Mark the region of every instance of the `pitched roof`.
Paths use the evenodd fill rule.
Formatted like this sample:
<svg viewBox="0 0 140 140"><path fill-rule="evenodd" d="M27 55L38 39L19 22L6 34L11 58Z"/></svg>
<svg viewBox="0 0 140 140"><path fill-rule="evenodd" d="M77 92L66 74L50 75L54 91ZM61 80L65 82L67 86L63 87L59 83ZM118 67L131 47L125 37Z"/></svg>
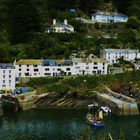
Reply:
<svg viewBox="0 0 140 140"><path fill-rule="evenodd" d="M0 65L0 69L14 69L14 65L13 64L5 63L1 63Z"/></svg>
<svg viewBox="0 0 140 140"><path fill-rule="evenodd" d="M16 61L16 65L38 65L42 64L42 60L38 59L23 59L19 60L17 63Z"/></svg>
<svg viewBox="0 0 140 140"><path fill-rule="evenodd" d="M130 53L128 54L135 53L139 53L139 50L135 50L125 49L105 49L103 50L107 53Z"/></svg>
<svg viewBox="0 0 140 140"><path fill-rule="evenodd" d="M112 12L112 13L99 12L97 13L92 14L92 16L97 15L112 16L119 16L128 18L129 17L121 13Z"/></svg>

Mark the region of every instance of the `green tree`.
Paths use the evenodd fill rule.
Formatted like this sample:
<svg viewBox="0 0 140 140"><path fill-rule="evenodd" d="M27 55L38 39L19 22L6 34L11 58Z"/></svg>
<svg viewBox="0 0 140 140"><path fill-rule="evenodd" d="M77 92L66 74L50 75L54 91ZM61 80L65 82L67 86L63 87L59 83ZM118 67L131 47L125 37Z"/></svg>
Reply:
<svg viewBox="0 0 140 140"><path fill-rule="evenodd" d="M119 40L124 44L129 43L127 42L134 43L136 41L136 37L135 33L131 30L127 30L120 32L118 35L118 40Z"/></svg>
<svg viewBox="0 0 140 140"><path fill-rule="evenodd" d="M139 29L140 27L140 22L137 17L130 17L127 22L126 27L128 28L135 29Z"/></svg>
<svg viewBox="0 0 140 140"><path fill-rule="evenodd" d="M9 37L10 42L14 44L17 43L21 43L26 42L31 40L33 34L38 31L40 30L40 23L39 16L37 10L34 5L33 1L31 0L7 0L4 5L6 10L7 20L8 29Z"/></svg>

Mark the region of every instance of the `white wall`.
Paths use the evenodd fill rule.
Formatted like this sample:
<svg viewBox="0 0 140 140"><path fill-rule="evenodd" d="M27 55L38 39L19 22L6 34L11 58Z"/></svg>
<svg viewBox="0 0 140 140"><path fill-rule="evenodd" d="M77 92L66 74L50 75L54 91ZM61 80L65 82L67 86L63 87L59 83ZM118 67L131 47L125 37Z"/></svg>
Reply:
<svg viewBox="0 0 140 140"><path fill-rule="evenodd" d="M15 82L16 78L15 80L16 73L16 70L14 69L0 69L0 90L14 90L15 88Z"/></svg>

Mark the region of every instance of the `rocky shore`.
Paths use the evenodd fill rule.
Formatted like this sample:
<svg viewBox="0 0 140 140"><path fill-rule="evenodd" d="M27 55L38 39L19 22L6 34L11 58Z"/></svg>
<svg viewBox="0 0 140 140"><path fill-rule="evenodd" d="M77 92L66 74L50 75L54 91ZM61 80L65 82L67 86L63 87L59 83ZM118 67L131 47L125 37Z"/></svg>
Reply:
<svg viewBox="0 0 140 140"><path fill-rule="evenodd" d="M88 96L78 95L74 96L76 95L72 95L70 94L66 96L60 96L56 94L50 94L46 96L39 99L35 102L36 107L39 108L87 108L87 105L92 104L96 99L96 94L92 94Z"/></svg>

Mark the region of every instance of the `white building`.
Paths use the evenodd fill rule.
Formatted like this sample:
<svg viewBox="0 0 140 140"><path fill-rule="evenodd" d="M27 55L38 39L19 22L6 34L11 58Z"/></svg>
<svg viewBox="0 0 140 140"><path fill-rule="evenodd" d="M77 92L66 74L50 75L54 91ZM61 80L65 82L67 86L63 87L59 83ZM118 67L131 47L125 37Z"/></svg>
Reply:
<svg viewBox="0 0 140 140"><path fill-rule="evenodd" d="M105 13L101 12L103 13L100 12L98 13L96 13L92 14L91 20L95 22L104 23L116 23L123 22L127 22L128 18L128 16L118 13Z"/></svg>
<svg viewBox="0 0 140 140"><path fill-rule="evenodd" d="M121 58L122 56L124 60L131 61L135 60L135 58L140 58L140 54L139 50L122 49L103 49L101 50L100 51L100 58L103 58L107 60L108 64L110 64L117 63L117 59Z"/></svg>
<svg viewBox="0 0 140 140"><path fill-rule="evenodd" d="M40 77L41 75L42 61L42 60L25 59L23 59L19 60L19 61L15 63L16 73L16 77Z"/></svg>
<svg viewBox="0 0 140 140"><path fill-rule="evenodd" d="M79 75L92 74L90 75L97 74L107 74L107 64L105 60L103 59L96 58L92 59L80 58L73 58L72 63L73 61L73 68L74 72L73 75Z"/></svg>
<svg viewBox="0 0 140 140"><path fill-rule="evenodd" d="M11 64L0 64L0 90L14 90L15 88L16 75L16 71L13 65Z"/></svg>
<svg viewBox="0 0 140 140"><path fill-rule="evenodd" d="M107 74L107 64L105 60L103 59L93 58L95 59L81 58L74 58L71 60L27 60L19 60L19 61L15 63L16 71L17 74L15 75L18 77L38 77L55 76L59 76L72 75L76 75L93 74Z"/></svg>
<svg viewBox="0 0 140 140"><path fill-rule="evenodd" d="M55 18L53 21L53 32L60 33L73 33L74 31L74 27L72 25L68 24L67 19L64 20L64 24L63 22L56 22Z"/></svg>

